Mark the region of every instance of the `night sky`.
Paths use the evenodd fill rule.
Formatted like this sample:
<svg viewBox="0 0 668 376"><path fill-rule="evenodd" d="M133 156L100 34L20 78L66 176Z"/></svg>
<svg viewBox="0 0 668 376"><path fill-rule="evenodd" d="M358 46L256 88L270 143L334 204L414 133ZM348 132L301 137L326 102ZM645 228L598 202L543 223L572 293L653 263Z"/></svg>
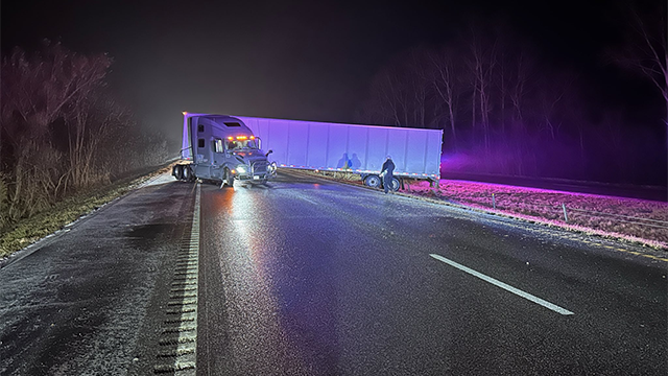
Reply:
<svg viewBox="0 0 668 376"><path fill-rule="evenodd" d="M613 107L623 102L640 107L647 98L628 95L629 88L648 88L644 83L636 84L600 62L604 49L620 41L620 8L611 1L442 1L438 4L413 2L393 3L388 2L250 1L52 1L2 1L2 53L17 45L29 51L35 49L43 38L61 41L66 48L83 53L106 52L115 59L109 79L111 89L134 110L145 126L163 130L176 147L180 136L181 111L329 121L350 122L367 92L372 76L397 53L421 44L438 45L453 40L471 20L500 20L533 43L540 55L558 67L572 68L585 77L590 95Z"/></svg>

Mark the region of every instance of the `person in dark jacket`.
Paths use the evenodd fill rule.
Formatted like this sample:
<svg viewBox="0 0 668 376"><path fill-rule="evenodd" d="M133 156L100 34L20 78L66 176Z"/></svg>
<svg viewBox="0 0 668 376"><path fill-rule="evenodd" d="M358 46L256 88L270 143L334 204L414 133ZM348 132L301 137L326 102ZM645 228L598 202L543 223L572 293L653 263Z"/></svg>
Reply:
<svg viewBox="0 0 668 376"><path fill-rule="evenodd" d="M393 172L395 168L395 165L390 156L388 155L385 162L383 163L381 171L381 176L383 177L383 181L384 193L387 194L389 189L390 190L392 186L393 176Z"/></svg>

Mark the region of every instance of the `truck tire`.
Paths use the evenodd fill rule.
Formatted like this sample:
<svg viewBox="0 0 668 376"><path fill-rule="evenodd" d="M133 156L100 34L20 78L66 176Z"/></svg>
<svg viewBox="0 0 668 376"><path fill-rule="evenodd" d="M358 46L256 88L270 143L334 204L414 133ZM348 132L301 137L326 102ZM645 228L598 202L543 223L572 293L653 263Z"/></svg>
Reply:
<svg viewBox="0 0 668 376"><path fill-rule="evenodd" d="M234 186L234 182L235 178L234 174L231 173L229 169L225 169L225 180L227 184L226 185L233 188Z"/></svg>
<svg viewBox="0 0 668 376"><path fill-rule="evenodd" d="M364 184L369 187L373 188L377 188L381 185L381 180L379 176L377 175L368 175L364 180Z"/></svg>
<svg viewBox="0 0 668 376"><path fill-rule="evenodd" d="M401 182L395 177L392 178L392 183L390 189L392 191L397 191L399 190L401 186Z"/></svg>
<svg viewBox="0 0 668 376"><path fill-rule="evenodd" d="M183 165L177 165L175 166L174 167L173 174L176 179L180 181L183 180Z"/></svg>
<svg viewBox="0 0 668 376"><path fill-rule="evenodd" d="M190 182L193 181L193 174L190 165L187 165L183 166L183 177L186 182Z"/></svg>

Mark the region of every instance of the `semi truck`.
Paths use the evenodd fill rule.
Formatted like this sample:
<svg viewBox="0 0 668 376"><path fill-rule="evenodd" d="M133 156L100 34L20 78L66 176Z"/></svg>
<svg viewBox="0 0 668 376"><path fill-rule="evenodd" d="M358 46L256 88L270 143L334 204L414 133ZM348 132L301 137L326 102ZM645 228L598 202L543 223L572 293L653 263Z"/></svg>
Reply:
<svg viewBox="0 0 668 376"><path fill-rule="evenodd" d="M264 183L274 175L276 170L276 165L269 163L267 157L271 150L266 153L262 150L261 139L254 134L239 118L227 115L201 114L184 112L181 161L173 167L172 174L177 180L186 181L193 181L197 179L216 182L221 184L221 188L227 186L233 187L235 181L242 181L254 183Z"/></svg>
<svg viewBox="0 0 668 376"><path fill-rule="evenodd" d="M440 168L443 130L371 125L320 122L237 116L254 134L262 140L263 146L273 151L271 159L281 168L301 169L323 171L340 171L358 174L366 186L379 187L383 184L380 176L381 168L387 156L391 156L396 166L391 190L398 190L406 178L436 181L440 178Z"/></svg>

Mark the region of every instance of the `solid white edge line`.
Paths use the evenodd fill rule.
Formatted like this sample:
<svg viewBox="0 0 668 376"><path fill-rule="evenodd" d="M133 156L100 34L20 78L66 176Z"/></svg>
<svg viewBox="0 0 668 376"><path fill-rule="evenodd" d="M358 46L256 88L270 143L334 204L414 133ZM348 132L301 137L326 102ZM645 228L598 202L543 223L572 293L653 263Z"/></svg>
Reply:
<svg viewBox="0 0 668 376"><path fill-rule="evenodd" d="M455 262L437 254L430 254L431 257L436 259L474 276L494 285L503 289L540 305L563 315L574 315L574 313L561 307L518 289L495 279L478 272L465 266Z"/></svg>

